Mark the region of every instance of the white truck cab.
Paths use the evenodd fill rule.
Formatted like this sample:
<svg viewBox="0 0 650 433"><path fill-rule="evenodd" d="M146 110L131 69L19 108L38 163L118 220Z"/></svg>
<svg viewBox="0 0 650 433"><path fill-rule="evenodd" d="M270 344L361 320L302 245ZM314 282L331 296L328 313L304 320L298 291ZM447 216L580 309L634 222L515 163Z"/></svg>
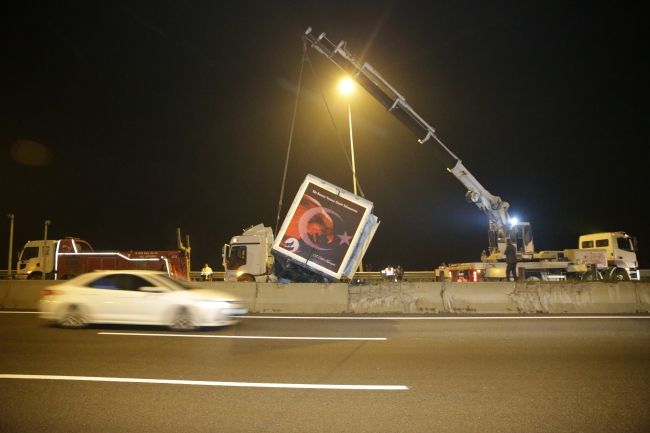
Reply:
<svg viewBox="0 0 650 433"><path fill-rule="evenodd" d="M268 274L274 263L274 256L270 253L274 242L274 237L272 229L261 224L245 229L241 236L236 236L231 239L230 244L225 244L222 251L223 264L225 271L224 281L235 281L262 282L266 281Z"/></svg>
<svg viewBox="0 0 650 433"><path fill-rule="evenodd" d="M579 248L583 250L598 249L607 250L607 265L608 265L606 277L611 280L639 280L638 264L636 255L637 245L636 238L628 236L625 232L619 231L618 232L600 233L591 234L580 236L579 241Z"/></svg>
<svg viewBox="0 0 650 433"><path fill-rule="evenodd" d="M60 253L70 253L93 252L92 247L85 241L75 238L67 238L59 240L42 240L28 241L21 252L18 261L16 279L41 279L44 272L48 278L53 278L57 270L58 260Z"/></svg>

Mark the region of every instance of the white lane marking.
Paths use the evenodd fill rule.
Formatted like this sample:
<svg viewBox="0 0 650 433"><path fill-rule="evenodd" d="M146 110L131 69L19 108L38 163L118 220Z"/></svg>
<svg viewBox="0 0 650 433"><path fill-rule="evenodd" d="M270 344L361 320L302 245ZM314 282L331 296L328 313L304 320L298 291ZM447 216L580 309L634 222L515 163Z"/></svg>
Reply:
<svg viewBox="0 0 650 433"><path fill-rule="evenodd" d="M0 379L17 379L50 380L85 381L108 382L137 383L167 384L210 386L239 387L278 388L309 389L330 389L353 390L408 390L408 386L398 385L355 385L333 384L302 384L278 383L227 382L213 381L177 380L127 378L105 377L69 376L42 375L0 374Z"/></svg>
<svg viewBox="0 0 650 433"><path fill-rule="evenodd" d="M148 333L131 333L123 332L119 333L113 332L99 332L98 335L110 335L133 336L143 336L166 337L183 337L206 338L240 339L269 339L292 340L334 340L367 341L383 341L388 339L386 338L378 338L330 337L287 337L265 336L245 336L223 335L208 335L186 334L170 334Z"/></svg>
<svg viewBox="0 0 650 433"><path fill-rule="evenodd" d="M36 312L32 311L0 311L0 314L39 314L39 312L37 310Z"/></svg>
<svg viewBox="0 0 650 433"><path fill-rule="evenodd" d="M513 316L491 316L487 317L483 316L478 317L472 316L467 316L461 317L457 316L449 317L402 317L398 316L386 317L330 317L298 316L294 317L284 316L239 316L239 318L246 319L291 319L314 320L502 320L506 319L511 320L551 319L650 319L650 316Z"/></svg>

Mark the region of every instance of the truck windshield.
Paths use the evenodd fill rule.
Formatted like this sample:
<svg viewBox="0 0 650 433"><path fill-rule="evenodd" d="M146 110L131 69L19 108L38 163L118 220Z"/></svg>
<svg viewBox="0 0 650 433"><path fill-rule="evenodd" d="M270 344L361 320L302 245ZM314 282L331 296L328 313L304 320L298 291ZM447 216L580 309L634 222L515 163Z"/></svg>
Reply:
<svg viewBox="0 0 650 433"><path fill-rule="evenodd" d="M246 253L247 249L246 246L240 245L233 245L230 254L227 258L227 264L229 269L234 270L238 269L241 266L246 264Z"/></svg>
<svg viewBox="0 0 650 433"><path fill-rule="evenodd" d="M618 238L617 241L618 248L623 250L632 252L634 249L630 238Z"/></svg>
<svg viewBox="0 0 650 433"><path fill-rule="evenodd" d="M38 257L39 255L39 247L25 247L21 254L20 260L27 260Z"/></svg>

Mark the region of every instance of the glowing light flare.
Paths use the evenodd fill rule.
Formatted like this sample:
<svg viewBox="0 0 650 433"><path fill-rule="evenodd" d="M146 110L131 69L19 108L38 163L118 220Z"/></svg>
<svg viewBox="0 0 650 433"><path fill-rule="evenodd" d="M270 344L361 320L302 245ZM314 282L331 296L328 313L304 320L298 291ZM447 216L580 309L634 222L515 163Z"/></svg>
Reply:
<svg viewBox="0 0 650 433"><path fill-rule="evenodd" d="M353 80L349 78L345 78L340 82L339 86L339 90L343 95L348 96L352 93L353 93L355 88L355 84Z"/></svg>

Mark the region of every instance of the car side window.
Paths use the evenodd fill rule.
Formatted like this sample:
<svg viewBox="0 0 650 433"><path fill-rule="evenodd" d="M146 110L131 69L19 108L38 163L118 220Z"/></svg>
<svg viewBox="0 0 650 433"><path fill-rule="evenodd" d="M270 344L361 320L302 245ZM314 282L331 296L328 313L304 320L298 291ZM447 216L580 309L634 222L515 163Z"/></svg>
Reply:
<svg viewBox="0 0 650 433"><path fill-rule="evenodd" d="M95 280L88 284L88 288L89 287L100 289L112 289L114 290L119 288L117 279L117 275L108 275Z"/></svg>
<svg viewBox="0 0 650 433"><path fill-rule="evenodd" d="M125 290L126 291L137 291L141 287L150 287L154 285L145 279L135 275L125 274L112 274L98 279L87 285L90 287L100 289Z"/></svg>
<svg viewBox="0 0 650 433"><path fill-rule="evenodd" d="M152 287L155 285L144 279L135 275L125 275L125 277L128 277L128 281L125 282L125 290L138 291L140 287Z"/></svg>

